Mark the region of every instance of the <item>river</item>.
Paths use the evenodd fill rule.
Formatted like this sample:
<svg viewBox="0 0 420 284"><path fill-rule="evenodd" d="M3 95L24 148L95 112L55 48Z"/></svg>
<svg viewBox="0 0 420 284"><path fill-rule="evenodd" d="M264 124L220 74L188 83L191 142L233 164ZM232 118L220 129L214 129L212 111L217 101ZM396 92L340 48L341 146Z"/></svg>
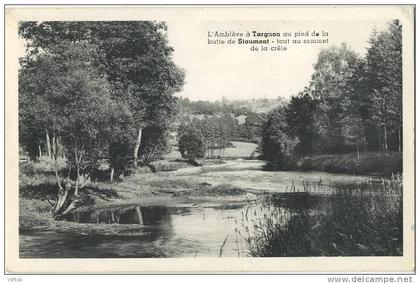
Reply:
<svg viewBox="0 0 420 284"><path fill-rule="evenodd" d="M113 205L86 210L69 216L67 221L60 222L67 225L78 224L73 230L40 230L20 233L20 258L133 258L156 257L243 257L248 256L247 246L245 241L247 232L251 234L255 224L265 214L269 214L274 210L290 210L289 204L273 202L273 198L260 198L250 201L230 202L221 198L214 201L197 202L193 200L186 202L174 202L169 205L146 205L139 202ZM175 179L187 176L199 181L214 184L228 184L249 188L257 192L263 191L271 197L282 192L291 191L291 184L298 184L306 181L321 184L324 192L328 192L328 184L333 181L364 181L370 177L332 174L320 172L264 172L256 163L232 162L230 167L220 166L211 168L185 169L166 174L164 178Z"/></svg>

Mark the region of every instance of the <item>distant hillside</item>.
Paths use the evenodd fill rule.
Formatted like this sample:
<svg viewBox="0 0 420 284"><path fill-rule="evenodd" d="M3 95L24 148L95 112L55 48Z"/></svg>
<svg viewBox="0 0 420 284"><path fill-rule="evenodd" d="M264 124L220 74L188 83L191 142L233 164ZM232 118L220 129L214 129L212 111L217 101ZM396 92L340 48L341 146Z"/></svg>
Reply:
<svg viewBox="0 0 420 284"><path fill-rule="evenodd" d="M229 105L234 105L241 108L245 108L252 112L257 113L266 113L278 107L279 106L287 104L287 100L285 98L279 97L275 99L260 98L258 99L254 99L232 100L226 100L225 103Z"/></svg>
<svg viewBox="0 0 420 284"><path fill-rule="evenodd" d="M228 100L223 98L222 100L213 102L207 101L191 101L187 98L183 98L181 97L178 102L181 113L195 115L207 115L226 114L230 114L236 117L242 116L246 116L250 113L266 113L279 106L287 103L286 99L279 97L275 99L268 99L264 98L256 99Z"/></svg>

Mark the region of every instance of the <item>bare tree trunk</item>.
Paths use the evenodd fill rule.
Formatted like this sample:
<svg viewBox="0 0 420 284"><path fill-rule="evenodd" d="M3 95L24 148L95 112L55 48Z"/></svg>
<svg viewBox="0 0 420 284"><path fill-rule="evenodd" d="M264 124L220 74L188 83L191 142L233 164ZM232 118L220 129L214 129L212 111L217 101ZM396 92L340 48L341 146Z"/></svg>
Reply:
<svg viewBox="0 0 420 284"><path fill-rule="evenodd" d="M73 199L71 202L64 211L59 215L65 215L69 212L76 208L76 205L78 201L78 194L80 182L80 163L82 159L82 155L81 153L78 157L78 150L77 146L76 146L74 151L76 164L76 178L75 187L73 195ZM66 187L65 198L63 204L62 204L60 209L61 209L69 197L69 193L71 188L71 185L70 187Z"/></svg>
<svg viewBox="0 0 420 284"><path fill-rule="evenodd" d="M111 183L113 181L114 173L114 167L111 167L110 179Z"/></svg>
<svg viewBox="0 0 420 284"><path fill-rule="evenodd" d="M71 189L71 185L69 184L67 184L65 189L61 188L59 190L57 202L53 212L54 215L58 215L59 213L62 209L68 198L70 189Z"/></svg>
<svg viewBox="0 0 420 284"><path fill-rule="evenodd" d="M51 146L51 144L49 134L47 129L46 131L46 135L47 149L47 153L49 158L52 159Z"/></svg>
<svg viewBox="0 0 420 284"><path fill-rule="evenodd" d="M388 146L387 137L387 133L386 126L384 126L384 141L385 153L388 154Z"/></svg>
<svg viewBox="0 0 420 284"><path fill-rule="evenodd" d="M55 205L52 209L53 213L56 214L61 210L61 208L64 204L67 198L68 192L63 187L61 183L61 179L58 172L57 153L55 134L54 133L53 140L53 148L54 168L55 174L59 190L57 201Z"/></svg>
<svg viewBox="0 0 420 284"><path fill-rule="evenodd" d="M140 225L144 224L143 219L142 213L140 207L138 206L136 206L136 211L139 224L142 224Z"/></svg>
<svg viewBox="0 0 420 284"><path fill-rule="evenodd" d="M59 188L60 189L62 190L63 188L61 184L61 180L58 173L58 166L57 159L58 155L57 150L57 146L56 144L57 142L55 138L55 134L54 133L53 140L53 154L55 170L55 174Z"/></svg>
<svg viewBox="0 0 420 284"><path fill-rule="evenodd" d="M55 160L56 160L58 156L57 149L57 144L56 137L55 133L53 133L52 144L52 152Z"/></svg>
<svg viewBox="0 0 420 284"><path fill-rule="evenodd" d="M77 176L76 181L74 195L76 199L78 197L78 193L80 180L80 170L78 162L76 165L76 172Z"/></svg>
<svg viewBox="0 0 420 284"><path fill-rule="evenodd" d="M357 160L359 161L360 160L360 156L359 145L357 145Z"/></svg>
<svg viewBox="0 0 420 284"><path fill-rule="evenodd" d="M38 145L39 154L39 158L43 157L42 156L42 152L41 147L42 146Z"/></svg>
<svg viewBox="0 0 420 284"><path fill-rule="evenodd" d="M134 149L133 157L134 163L134 167L137 167L138 159L138 152L140 147L142 135L142 127L140 127L138 131L138 134L136 142Z"/></svg>
<svg viewBox="0 0 420 284"><path fill-rule="evenodd" d="M402 133L401 128L399 128L398 133L398 146L399 152L402 152Z"/></svg>
<svg viewBox="0 0 420 284"><path fill-rule="evenodd" d="M380 148L380 151L384 152L384 146L382 142L382 136L379 130L378 131L378 140Z"/></svg>

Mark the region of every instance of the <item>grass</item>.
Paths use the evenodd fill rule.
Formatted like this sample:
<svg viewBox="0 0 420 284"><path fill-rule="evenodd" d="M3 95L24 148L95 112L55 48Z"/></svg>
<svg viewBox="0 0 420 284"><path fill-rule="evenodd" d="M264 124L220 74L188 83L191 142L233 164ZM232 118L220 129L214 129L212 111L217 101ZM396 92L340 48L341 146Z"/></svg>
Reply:
<svg viewBox="0 0 420 284"><path fill-rule="evenodd" d="M252 234L248 231L243 234L251 256L258 257L305 256L399 256L403 254L402 247L403 243L402 228L402 181L400 176L394 176L389 179L384 179L380 182L370 182L346 184L338 183L332 186L336 189L333 194L323 202L317 210L310 210L306 208L302 208L295 210L272 209L260 216L255 215L253 220L254 230Z"/></svg>

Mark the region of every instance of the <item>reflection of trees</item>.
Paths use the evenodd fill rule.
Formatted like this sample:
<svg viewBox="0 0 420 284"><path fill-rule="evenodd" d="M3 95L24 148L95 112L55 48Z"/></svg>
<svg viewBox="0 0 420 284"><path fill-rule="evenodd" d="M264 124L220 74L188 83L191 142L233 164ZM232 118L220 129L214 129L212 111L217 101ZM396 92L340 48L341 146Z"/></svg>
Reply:
<svg viewBox="0 0 420 284"><path fill-rule="evenodd" d="M126 224L155 225L161 224L169 221L170 215L174 213L170 208L162 206L152 206L144 207L137 205L130 205L132 206L102 208L80 211L75 211L67 216L65 220L81 223L98 223L113 224L111 223Z"/></svg>
<svg viewBox="0 0 420 284"><path fill-rule="evenodd" d="M180 214L184 214L190 210L187 208L180 208L160 206L148 206L131 205L123 207L119 206L100 208L82 211L74 211L66 217L67 220L82 223L113 224L121 224L115 232L115 227L110 227L110 231L107 237L113 239L117 238L121 240L127 238L132 239L136 239L136 245L132 248L143 250L142 245L149 245L151 250L155 250L158 255L166 253L160 251L164 246L163 242L172 238L174 234L173 225L171 219L171 215ZM148 242L159 242L152 244Z"/></svg>

